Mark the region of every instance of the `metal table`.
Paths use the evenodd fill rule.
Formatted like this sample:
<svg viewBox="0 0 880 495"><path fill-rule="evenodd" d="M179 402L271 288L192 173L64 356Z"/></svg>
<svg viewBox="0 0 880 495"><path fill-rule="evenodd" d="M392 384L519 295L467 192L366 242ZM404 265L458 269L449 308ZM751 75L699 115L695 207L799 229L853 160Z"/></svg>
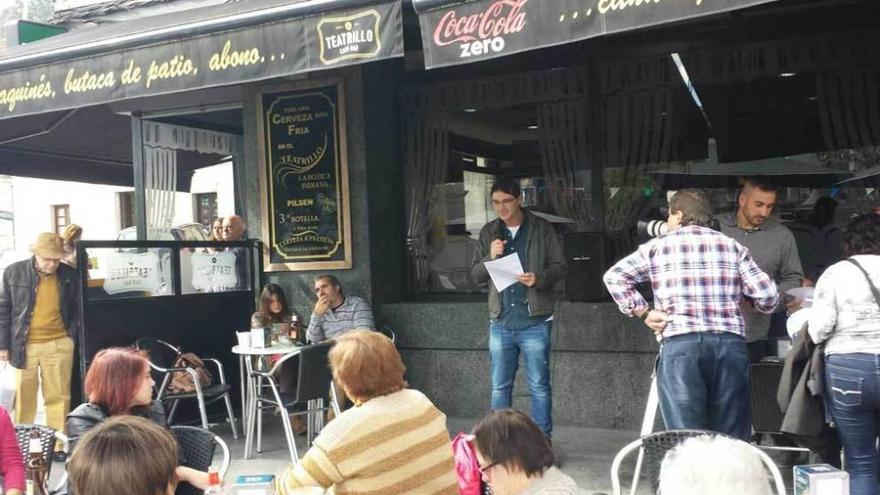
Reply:
<svg viewBox="0 0 880 495"><path fill-rule="evenodd" d="M249 433L249 398L258 393L259 384L251 379L251 372L259 366L258 362L262 357L276 355L284 355L298 353L306 345L296 344L288 344L284 345L275 345L271 347L260 348L237 345L232 348L232 353L239 355L243 428L246 436L246 445L244 458L248 460L251 456L248 446L252 443ZM258 444L258 452L261 449Z"/></svg>

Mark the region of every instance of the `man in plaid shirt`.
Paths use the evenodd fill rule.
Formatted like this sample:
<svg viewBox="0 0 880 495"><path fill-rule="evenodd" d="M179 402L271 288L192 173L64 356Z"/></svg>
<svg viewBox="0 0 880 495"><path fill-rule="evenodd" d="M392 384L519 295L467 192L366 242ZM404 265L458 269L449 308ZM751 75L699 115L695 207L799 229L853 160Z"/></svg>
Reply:
<svg viewBox="0 0 880 495"><path fill-rule="evenodd" d="M656 335L661 344L657 372L661 411L667 429L691 428L713 430L743 439L751 437L751 420L749 390L749 357L744 336L744 325L739 305L743 297L761 313L771 313L779 299L775 283L754 262L747 248L721 233L707 227L712 217L708 200L697 190L680 190L670 199L667 235L647 242L609 269L604 276L604 282L623 314L641 319ZM636 285L649 279L652 283L655 306L653 310L636 289Z"/></svg>

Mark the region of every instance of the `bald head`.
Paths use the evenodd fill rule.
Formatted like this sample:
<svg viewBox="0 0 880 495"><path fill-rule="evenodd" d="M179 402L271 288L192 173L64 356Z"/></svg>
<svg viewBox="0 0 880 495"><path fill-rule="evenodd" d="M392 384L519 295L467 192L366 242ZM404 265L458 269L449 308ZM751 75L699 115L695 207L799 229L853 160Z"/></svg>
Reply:
<svg viewBox="0 0 880 495"><path fill-rule="evenodd" d="M245 224L241 217L237 215L230 215L223 218L222 224L223 228L223 241L235 241L242 240L245 230Z"/></svg>

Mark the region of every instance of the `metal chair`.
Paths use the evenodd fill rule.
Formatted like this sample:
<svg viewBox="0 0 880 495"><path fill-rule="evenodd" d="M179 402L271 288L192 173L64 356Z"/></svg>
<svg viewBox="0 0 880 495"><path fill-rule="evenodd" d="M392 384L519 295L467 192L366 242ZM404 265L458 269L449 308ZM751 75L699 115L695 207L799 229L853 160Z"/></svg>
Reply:
<svg viewBox="0 0 880 495"><path fill-rule="evenodd" d="M377 331L388 337L392 342L392 343L396 345L396 334L391 327L387 325L383 325L381 328L377 329Z"/></svg>
<svg viewBox="0 0 880 495"><path fill-rule="evenodd" d="M619 472L621 463L626 456L637 449L642 449L644 453L644 465L646 469L648 478L652 485L652 493L657 493L661 463L667 452L690 438L706 435L716 436L721 434L716 432L701 430L666 430L644 436L623 447L614 458L611 468L612 489L614 495L621 495ZM747 444L759 456L772 477L777 494L782 495L786 493L784 484L780 471L767 454L751 444ZM637 485L636 481L640 473L636 472L634 478L634 482L630 491L631 495L636 493Z"/></svg>
<svg viewBox="0 0 880 495"><path fill-rule="evenodd" d="M781 431L784 416L779 407L777 400L777 392L785 362L777 358L764 358L763 360L750 366L750 392L753 428L758 435L775 439L785 439L781 442L796 445L795 441ZM764 445L758 442L756 446L765 450L800 452L810 453L808 448L780 445Z"/></svg>
<svg viewBox="0 0 880 495"><path fill-rule="evenodd" d="M280 413L291 460L294 465L299 464L299 457L290 423L289 416L306 414L310 417L317 412L322 413L332 407L337 416L340 412L335 390L331 387L332 376L327 359L327 355L334 344L332 340L305 347L296 352L285 355L268 370L253 370L250 375L257 384L253 388L256 392L250 398L248 406L245 452L245 458L250 458L256 423L262 420L257 417L263 409L277 409ZM282 367L298 365L297 385L293 393L280 392L277 379ZM312 441L319 422L308 420L308 442ZM303 403L307 404L306 410L289 411L288 408ZM259 427L257 442L260 452L262 429ZM323 404L328 391L331 397L330 404ZM268 385L269 393L263 392L263 380Z"/></svg>
<svg viewBox="0 0 880 495"><path fill-rule="evenodd" d="M53 454L56 444L60 442L65 453L69 453L69 441L66 435L47 426L32 424L17 424L15 428L17 442L23 459L26 462L29 453L31 431L35 429L41 433L39 437L43 456L47 466L47 482L51 473ZM67 475L66 471L54 489L50 489L50 494L62 493L66 490L67 484Z"/></svg>
<svg viewBox="0 0 880 495"><path fill-rule="evenodd" d="M168 418L168 424L172 422L180 400L187 399L197 399L202 428L209 429L209 424L207 419L206 406L220 400L224 400L227 411L227 418L231 427L234 439L238 439L237 428L230 397L231 386L226 383L223 367L219 360L212 358L200 358L206 363L213 363L217 369L216 382L219 377L219 383L215 383L204 389L200 385L197 374L194 369L182 367L171 367L182 353L181 349L163 340L145 337L136 340L135 347L148 353L151 367L155 376L155 380L158 384L157 401L164 402L171 401L171 406ZM174 372L186 372L191 376L195 387L194 392L170 392L168 386Z"/></svg>
<svg viewBox="0 0 880 495"><path fill-rule="evenodd" d="M178 443L179 455L179 465L192 468L201 471L206 471L212 466L217 445L221 448L222 456L219 471L220 477L224 479L230 465L230 452L228 446L220 437L205 429L192 426L177 425L170 428ZM201 495L202 491L187 483L181 483L176 490L175 495Z"/></svg>

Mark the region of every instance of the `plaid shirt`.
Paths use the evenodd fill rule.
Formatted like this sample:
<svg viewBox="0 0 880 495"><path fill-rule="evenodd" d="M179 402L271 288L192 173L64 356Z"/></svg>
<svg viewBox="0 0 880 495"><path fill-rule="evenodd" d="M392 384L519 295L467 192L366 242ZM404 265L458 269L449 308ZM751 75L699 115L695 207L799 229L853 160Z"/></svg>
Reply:
<svg viewBox="0 0 880 495"><path fill-rule="evenodd" d="M650 280L652 284L656 309L664 311L672 317L662 335L666 337L693 332L722 331L744 335L744 325L739 306L743 295L750 299L758 311L769 314L775 308L779 297L775 283L754 262L747 248L734 240L714 230L697 226L684 226L642 245L633 253L618 262L605 273L604 281L611 295L623 313L633 316L647 309L649 305L636 289L637 284Z"/></svg>

